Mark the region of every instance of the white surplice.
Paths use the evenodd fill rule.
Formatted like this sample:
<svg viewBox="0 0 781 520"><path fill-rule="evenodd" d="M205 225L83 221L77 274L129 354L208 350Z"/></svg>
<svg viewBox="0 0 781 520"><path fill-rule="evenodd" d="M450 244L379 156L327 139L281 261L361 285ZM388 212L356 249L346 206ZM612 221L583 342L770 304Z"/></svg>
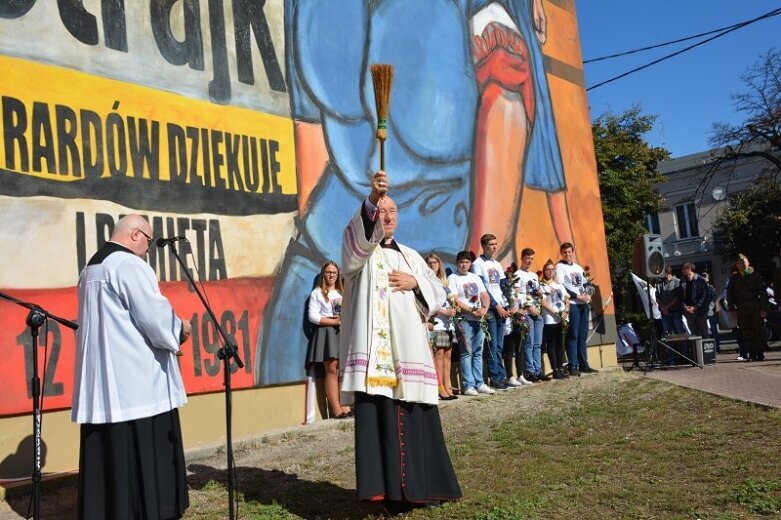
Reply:
<svg viewBox="0 0 781 520"><path fill-rule="evenodd" d="M106 257L101 263L85 267L80 276L78 286L79 308L79 323L71 419L79 423L116 423L157 415L186 404L187 398L175 354L179 349L179 339L182 323L173 310L168 300L161 294L154 271L140 258L128 252L114 252Z"/></svg>
<svg viewBox="0 0 781 520"><path fill-rule="evenodd" d="M342 373L342 402L352 403L353 392L363 392L403 401L438 405L438 383L426 323L446 298L443 285L417 252L398 243L399 251L379 246L385 235L380 221L375 223L372 234L367 241L360 208L352 218L343 235L341 272L345 279L341 332L340 369ZM388 286L388 275L395 269L414 275L425 306L412 291L392 292Z"/></svg>

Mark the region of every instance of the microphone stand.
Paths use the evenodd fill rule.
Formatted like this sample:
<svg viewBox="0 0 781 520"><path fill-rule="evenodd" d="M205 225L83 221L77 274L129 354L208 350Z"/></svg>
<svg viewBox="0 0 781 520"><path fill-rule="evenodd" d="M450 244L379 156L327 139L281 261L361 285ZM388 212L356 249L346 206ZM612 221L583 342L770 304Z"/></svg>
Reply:
<svg viewBox="0 0 781 520"><path fill-rule="evenodd" d="M0 299L22 306L30 310L26 322L31 332L32 362L31 392L33 403L33 436L34 444L32 482L33 516L35 520L40 520L40 497L41 465L41 418L40 399L41 391L38 373L38 334L40 326L44 324L47 319L52 319L74 331L79 327L75 322L59 317L48 312L37 305L19 300L7 294L0 292Z"/></svg>
<svg viewBox="0 0 781 520"><path fill-rule="evenodd" d="M217 357L223 361L225 396L226 424L226 447L228 482L229 520L234 520L234 491L233 486L235 469L234 468L232 438L232 397L230 360L234 357L239 369L245 367L239 355L237 346L228 341L227 337L218 320L188 271L187 266L179 255L173 241L165 241L158 239L158 247L170 246L172 252L181 266L182 270L213 322L223 342L223 346L217 351Z"/></svg>

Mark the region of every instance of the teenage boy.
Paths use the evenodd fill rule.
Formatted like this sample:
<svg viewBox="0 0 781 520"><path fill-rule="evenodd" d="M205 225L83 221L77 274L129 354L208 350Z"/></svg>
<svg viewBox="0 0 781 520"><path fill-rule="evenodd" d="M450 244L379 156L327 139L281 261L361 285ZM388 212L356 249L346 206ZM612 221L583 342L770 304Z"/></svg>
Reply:
<svg viewBox="0 0 781 520"><path fill-rule="evenodd" d="M525 368L524 378L529 381L536 382L551 379L543 375L541 350L544 322L541 312L539 277L530 269L534 259L534 249L526 248L521 251L521 268L514 274L518 279L520 294L519 307L526 311L524 319L528 327L524 341L523 348Z"/></svg>
<svg viewBox="0 0 781 520"><path fill-rule="evenodd" d="M489 339L488 358L488 368L490 387L499 390L508 390L507 379L503 364L503 345L505 325L507 320L511 315L508 308L508 303L503 293L503 287L508 283L502 266L494 257L497 251L498 245L497 238L491 234L484 234L481 238L481 246L484 252L472 263L472 272L478 275L482 280L488 292L490 303L489 311L487 317Z"/></svg>
<svg viewBox="0 0 781 520"><path fill-rule="evenodd" d="M459 342L461 383L465 395L476 395L480 393L492 394L496 392L483 382L483 349L484 335L481 325L481 320L488 310L489 300L488 294L481 279L469 270L472 265L471 251L460 251L456 257L457 271L448 277L448 285L456 296L456 303L461 315L466 318L462 321L464 333Z"/></svg>
<svg viewBox="0 0 781 520"><path fill-rule="evenodd" d="M591 296L586 291L584 285L586 281L583 268L574 261L574 247L572 243L566 242L560 246L561 259L556 266L556 281L564 286L570 298L569 324L566 343L570 374L576 376L581 373L593 373L598 371L588 365L587 345Z"/></svg>

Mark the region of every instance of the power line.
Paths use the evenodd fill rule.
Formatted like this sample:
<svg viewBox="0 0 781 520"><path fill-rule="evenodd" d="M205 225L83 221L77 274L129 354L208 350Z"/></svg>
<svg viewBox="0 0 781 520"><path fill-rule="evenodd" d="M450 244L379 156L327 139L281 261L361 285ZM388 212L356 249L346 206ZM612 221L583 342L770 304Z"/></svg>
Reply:
<svg viewBox="0 0 781 520"><path fill-rule="evenodd" d="M604 81L591 86L586 89L588 91L612 82L649 67L688 51L694 48L726 35L734 31L742 28L759 21L765 19L781 14L781 7L760 16L728 27L722 30L715 30L718 34L677 51L650 62L641 66L630 70ZM712 34L715 31L710 31L697 36L688 37L677 41L683 41L708 34ZM659 47L676 42L668 42L650 47L649 48ZM639 49L634 51L628 51L626 54L643 50ZM604 57L600 59L605 59L608 57Z"/></svg>
<svg viewBox="0 0 781 520"><path fill-rule="evenodd" d="M698 38L733 28L742 24L734 24L694 35L689 36L674 40L648 46L618 53L585 60L582 62L585 64L593 63L636 53L648 50L650 50Z"/></svg>

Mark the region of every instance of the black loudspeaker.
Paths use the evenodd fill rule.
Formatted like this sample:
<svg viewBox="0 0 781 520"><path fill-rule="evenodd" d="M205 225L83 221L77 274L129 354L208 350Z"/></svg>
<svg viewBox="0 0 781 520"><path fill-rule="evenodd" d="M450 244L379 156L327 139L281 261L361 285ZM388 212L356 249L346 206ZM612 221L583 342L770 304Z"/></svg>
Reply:
<svg viewBox="0 0 781 520"><path fill-rule="evenodd" d="M657 234L645 234L636 238L634 244L632 263L633 269L636 274L647 279L661 278L664 276L665 262L663 251L663 244L661 236Z"/></svg>

